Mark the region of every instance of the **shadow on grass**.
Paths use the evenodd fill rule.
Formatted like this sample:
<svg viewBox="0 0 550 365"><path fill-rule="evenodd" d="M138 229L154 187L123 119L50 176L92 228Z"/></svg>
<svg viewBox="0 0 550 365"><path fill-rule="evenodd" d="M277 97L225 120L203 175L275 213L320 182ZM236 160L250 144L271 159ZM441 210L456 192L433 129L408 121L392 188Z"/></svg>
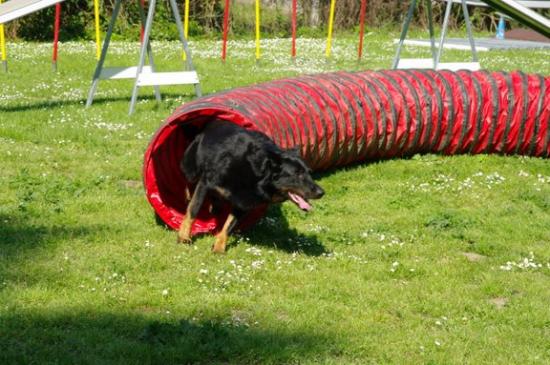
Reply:
<svg viewBox="0 0 550 365"><path fill-rule="evenodd" d="M36 110L41 110L49 108L55 108L63 106L80 105L85 109L86 99L79 99L65 100L57 99L51 100L52 99L26 104L4 105L0 104L0 112L22 112ZM131 95L129 93L128 96L110 97L95 97L92 105L100 105L108 103L125 101L129 103L131 99ZM167 98L171 98L175 99L184 96L190 99L194 98L194 94L161 93L163 102ZM156 101L155 96L147 94L138 96L138 101Z"/></svg>
<svg viewBox="0 0 550 365"><path fill-rule="evenodd" d="M24 216L18 214L14 215L9 215L0 214L0 248L3 258L21 255L26 251L34 249L49 243L60 240L89 235L105 228L100 226L91 227L81 226L69 226L65 225L53 226L35 225L27 222Z"/></svg>
<svg viewBox="0 0 550 365"><path fill-rule="evenodd" d="M139 315L123 315L108 313L47 314L19 313L0 316L0 349L0 364L119 364L236 364L297 363L323 355L328 351L339 352L331 336L292 331L287 328L265 329L232 324L228 321L218 320L205 320L198 322L186 320L159 321Z"/></svg>
<svg viewBox="0 0 550 365"><path fill-rule="evenodd" d="M272 248L290 253L299 252L311 256L319 256L328 252L316 235L305 235L290 226L285 216L284 216L280 205L274 205L269 208L267 215L255 227L240 234L247 238L249 238L252 244Z"/></svg>
<svg viewBox="0 0 550 365"><path fill-rule="evenodd" d="M289 223L283 214L280 205L274 205L269 207L267 215L254 226L243 232L237 232L237 235L249 239L251 244L283 251L290 253L299 252L311 256L319 256L328 252L315 235L305 235L290 227ZM155 220L158 225L170 230L171 228L155 213ZM233 239L227 249L229 250L239 244Z"/></svg>

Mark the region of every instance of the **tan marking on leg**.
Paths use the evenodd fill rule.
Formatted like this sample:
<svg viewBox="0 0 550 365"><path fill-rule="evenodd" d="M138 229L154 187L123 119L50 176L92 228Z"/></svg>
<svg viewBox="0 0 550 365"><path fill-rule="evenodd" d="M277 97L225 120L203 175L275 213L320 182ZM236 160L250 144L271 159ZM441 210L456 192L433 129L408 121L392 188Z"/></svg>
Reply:
<svg viewBox="0 0 550 365"><path fill-rule="evenodd" d="M191 233L192 225L194 220L191 216L191 207L195 202L197 194L194 193L189 202L187 206L186 213L184 218L179 228L177 242L182 243L191 244ZM186 186L186 196L190 192Z"/></svg>
<svg viewBox="0 0 550 365"><path fill-rule="evenodd" d="M226 245L229 237L228 230L235 218L235 216L231 213L230 213L222 229L216 236L215 242L213 246L212 247L212 252L219 253L225 253Z"/></svg>
<svg viewBox="0 0 550 365"><path fill-rule="evenodd" d="M230 195L230 194L229 190L225 189L221 187L215 187L214 190L215 191L223 198L228 199Z"/></svg>
<svg viewBox="0 0 550 365"><path fill-rule="evenodd" d="M193 221L190 217L190 216L189 212L187 212L184 219L181 224L178 233L178 237L177 241L178 243L182 243L191 244L192 240L191 239L191 230Z"/></svg>

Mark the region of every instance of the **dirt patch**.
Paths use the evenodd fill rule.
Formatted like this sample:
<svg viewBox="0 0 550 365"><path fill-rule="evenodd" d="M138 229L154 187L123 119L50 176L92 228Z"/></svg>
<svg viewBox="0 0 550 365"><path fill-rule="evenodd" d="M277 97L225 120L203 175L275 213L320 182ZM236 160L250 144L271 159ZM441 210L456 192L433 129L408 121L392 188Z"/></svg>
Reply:
<svg viewBox="0 0 550 365"><path fill-rule="evenodd" d="M494 305L497 309L502 309L506 306L509 301L509 299L504 297L497 297L489 300L490 303Z"/></svg>
<svg viewBox="0 0 550 365"><path fill-rule="evenodd" d="M121 183L125 188L132 189L141 189L142 187L142 182L138 180L122 180Z"/></svg>
<svg viewBox="0 0 550 365"><path fill-rule="evenodd" d="M487 258L487 256L486 256L471 252L463 252L462 255L466 257L468 261L473 262L478 262L483 260Z"/></svg>

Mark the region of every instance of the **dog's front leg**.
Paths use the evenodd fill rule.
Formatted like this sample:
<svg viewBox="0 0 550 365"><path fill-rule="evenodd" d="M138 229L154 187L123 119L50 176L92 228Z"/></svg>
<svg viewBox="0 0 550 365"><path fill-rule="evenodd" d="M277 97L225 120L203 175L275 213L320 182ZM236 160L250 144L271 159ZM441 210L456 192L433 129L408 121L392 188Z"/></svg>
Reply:
<svg viewBox="0 0 550 365"><path fill-rule="evenodd" d="M216 236L214 245L212 247L212 252L219 253L225 253L225 251L228 239L230 233L237 223L237 219L234 213L230 213L227 218L222 229Z"/></svg>
<svg viewBox="0 0 550 365"><path fill-rule="evenodd" d="M187 207L186 213L184 218L180 226L178 233L178 243L191 243L191 230L193 222L198 214L205 198L207 192L207 188L205 184L201 181L199 181L195 188L193 195Z"/></svg>

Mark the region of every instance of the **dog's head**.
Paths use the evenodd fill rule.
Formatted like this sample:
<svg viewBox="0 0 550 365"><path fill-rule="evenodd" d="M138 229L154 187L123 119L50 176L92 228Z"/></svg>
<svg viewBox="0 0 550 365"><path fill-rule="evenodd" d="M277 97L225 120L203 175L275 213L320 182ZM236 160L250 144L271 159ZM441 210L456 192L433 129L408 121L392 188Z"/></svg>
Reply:
<svg viewBox="0 0 550 365"><path fill-rule="evenodd" d="M310 211L312 207L308 200L321 198L324 194L324 190L319 185L315 183L311 175L311 170L300 157L296 150L279 150L275 152L273 171L271 178L271 184L274 190L272 197L272 202L277 203L289 199L301 209L305 211Z"/></svg>

